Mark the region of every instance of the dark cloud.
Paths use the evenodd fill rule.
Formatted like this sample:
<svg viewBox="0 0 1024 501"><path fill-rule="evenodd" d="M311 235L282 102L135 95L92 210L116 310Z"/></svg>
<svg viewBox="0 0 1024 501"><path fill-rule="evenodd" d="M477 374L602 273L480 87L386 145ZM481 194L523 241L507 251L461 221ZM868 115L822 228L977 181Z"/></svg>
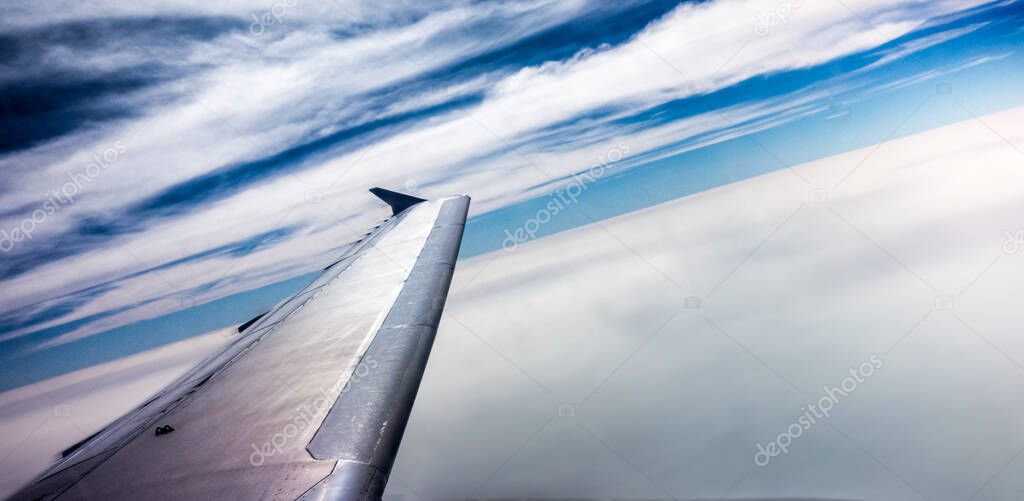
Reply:
<svg viewBox="0 0 1024 501"><path fill-rule="evenodd" d="M268 178L294 168L311 157L328 152L338 147L360 139L370 139L379 140L408 128L417 122L438 114L444 113L480 102L482 95L470 95L455 98L436 105L384 117L343 129L289 148L275 154L252 161L226 166L175 185L143 201L130 209L130 213L169 215L179 213L194 206L230 195Z"/></svg>
<svg viewBox="0 0 1024 501"><path fill-rule="evenodd" d="M0 315L0 334L28 328L57 320L73 313L82 306L102 295L117 288L119 283L150 273L171 269L184 264L222 257L239 258L270 247L296 234L302 228L293 225L254 235L250 237L208 249L114 278L87 288L69 293L55 300L9 312ZM111 315L138 306L138 304L128 307L116 309L82 319L48 328L16 339L12 342L0 342L0 356L8 356L18 348L28 339L33 339L37 343L60 335ZM21 264L31 266L31 261L21 261ZM217 283L211 283L207 287L214 287Z"/></svg>
<svg viewBox="0 0 1024 501"><path fill-rule="evenodd" d="M75 292L46 303L5 313L0 316L0 333L4 333L54 320L72 313L81 306L95 298L115 288L113 283L105 283ZM4 352L2 343L0 343L0 353Z"/></svg>
<svg viewBox="0 0 1024 501"><path fill-rule="evenodd" d="M523 67L566 59L585 49L598 47L604 44L615 45L624 42L647 25L668 13L679 5L679 1L654 0L654 1L604 3L591 5L592 9L566 22L555 25L525 37L517 37L507 43L497 39L480 54L437 69L420 76L423 81L451 84L471 79L485 73L516 71ZM483 31L494 37L515 35L518 30L514 20L484 20L470 25L465 30ZM454 38L459 33L445 33L444 37Z"/></svg>
<svg viewBox="0 0 1024 501"><path fill-rule="evenodd" d="M53 24L0 35L0 63L3 73L0 77L0 153L23 150L75 131L89 128L99 123L132 115L138 103L129 100L132 94L149 87L181 77L188 71L181 67L183 57L194 43L207 41L229 31L243 29L242 21L226 18L167 18L149 17L100 19ZM112 60L122 61L116 68L107 68Z"/></svg>
<svg viewBox="0 0 1024 501"><path fill-rule="evenodd" d="M99 76L63 75L48 75L44 78L15 82L0 86L0 154L30 148L40 143L97 123L127 116L132 112L128 103L120 102L120 97L163 80L145 68L138 68L130 73L120 72Z"/></svg>
<svg viewBox="0 0 1024 501"><path fill-rule="evenodd" d="M101 18L64 22L10 32L0 35L0 62L12 66L28 67L42 59L55 49L69 49L77 53L89 53L94 55L106 51L141 44L154 48L161 47L180 47L185 43L211 40L229 31L245 29L247 25L243 20L227 17L183 17L162 16L158 17L133 17Z"/></svg>

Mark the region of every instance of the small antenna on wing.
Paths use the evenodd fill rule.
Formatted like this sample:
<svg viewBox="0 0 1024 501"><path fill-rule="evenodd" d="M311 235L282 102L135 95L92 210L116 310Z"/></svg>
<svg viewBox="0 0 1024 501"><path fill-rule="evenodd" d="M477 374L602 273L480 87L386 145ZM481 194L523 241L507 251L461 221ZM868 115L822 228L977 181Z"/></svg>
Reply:
<svg viewBox="0 0 1024 501"><path fill-rule="evenodd" d="M368 190L373 194L386 203L393 209L393 215L397 215L411 206L427 201L424 199L392 191L378 187L375 187Z"/></svg>

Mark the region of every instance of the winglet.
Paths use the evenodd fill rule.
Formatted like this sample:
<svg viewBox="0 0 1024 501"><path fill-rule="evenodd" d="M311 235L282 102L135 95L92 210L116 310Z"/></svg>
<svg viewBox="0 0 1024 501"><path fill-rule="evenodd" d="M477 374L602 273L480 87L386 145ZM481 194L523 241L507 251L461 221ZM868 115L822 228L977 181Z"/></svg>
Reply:
<svg viewBox="0 0 1024 501"><path fill-rule="evenodd" d="M408 208L419 203L427 200L416 197L392 191L378 187L375 187L368 190L373 194L386 203L393 209L393 215L396 215Z"/></svg>

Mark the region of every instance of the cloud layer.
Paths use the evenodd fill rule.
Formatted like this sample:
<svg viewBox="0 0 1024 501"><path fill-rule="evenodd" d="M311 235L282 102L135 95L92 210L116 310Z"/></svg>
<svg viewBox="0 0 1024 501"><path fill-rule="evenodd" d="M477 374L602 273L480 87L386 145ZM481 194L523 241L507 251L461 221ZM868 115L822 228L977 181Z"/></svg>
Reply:
<svg viewBox="0 0 1024 501"><path fill-rule="evenodd" d="M817 187L848 180L822 197L791 172L774 172L524 244L512 252L496 251L461 262L438 338L388 490L397 499L596 499L1010 499L1022 488L1024 433L1018 423L1024 408L1024 343L1019 335L1024 236L1008 240L1020 227L1024 108L1017 108L793 167ZM850 389L812 426L798 429L786 452L756 463L757 445L773 442L833 388ZM843 381L874 359L872 374L857 384Z"/></svg>
<svg viewBox="0 0 1024 501"><path fill-rule="evenodd" d="M862 97L875 91L881 72L907 56L968 35L985 23L959 21L994 11L1017 13L1015 2L911 1L806 2L785 11L775 1L638 2L609 5L602 2L401 2L382 7L374 2L205 3L170 0L130 4L102 1L7 5L7 35L0 39L5 133L0 229L22 232L0 264L0 341L4 356L16 356L314 271L382 214L364 190L379 184L435 197L461 191L473 195L475 214L486 213L559 188L621 141L627 141L640 169L647 160L771 128L828 109L842 92ZM79 324L24 341L26 334L75 321Z"/></svg>

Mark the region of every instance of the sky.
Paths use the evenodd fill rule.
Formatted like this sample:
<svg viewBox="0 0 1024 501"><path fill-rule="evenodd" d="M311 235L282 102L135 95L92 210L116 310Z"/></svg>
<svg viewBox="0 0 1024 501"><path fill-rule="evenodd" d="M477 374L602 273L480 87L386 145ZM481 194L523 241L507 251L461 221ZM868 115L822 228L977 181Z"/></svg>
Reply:
<svg viewBox="0 0 1024 501"><path fill-rule="evenodd" d="M1024 488L1024 339L1020 338L1023 258L1018 241L1005 239L1004 230L1024 228L1023 170L1024 108L1019 106L739 181L525 243L514 250L482 254L462 261L388 489L394 499L481 499L996 500L1020 499ZM819 198L800 176L814 185L843 185Z"/></svg>
<svg viewBox="0 0 1024 501"><path fill-rule="evenodd" d="M1016 500L1024 490L1024 341L1020 336L1024 237L1005 237L1007 227L1023 233L1024 198L1020 196L1024 106L1018 106L753 177L459 261L429 363L384 498L388 500L517 499L953 500ZM0 393L0 496L16 490L54 460L59 452L143 401L238 333L233 326ZM813 186L843 184L823 198ZM921 110L945 105L936 99Z"/></svg>
<svg viewBox="0 0 1024 501"><path fill-rule="evenodd" d="M486 2L217 2L6 2L0 45L1 130L0 235L0 389L10 389L246 321L297 289L388 212L365 191L379 185L428 197L467 192L474 200L461 256L470 258L765 173L1022 104L1021 1L924 1ZM554 214L547 207L558 197L565 207Z"/></svg>
<svg viewBox="0 0 1024 501"><path fill-rule="evenodd" d="M429 198L464 192L474 197L450 302L389 490L391 498L528 497L720 498L828 496L858 499L1008 499L1019 497L1021 431L1018 250L1024 241L1018 170L1023 157L1024 1L947 0L466 1L451 2L100 0L0 3L0 359L0 416L6 425L1 459L30 457L21 467L30 476L67 439L93 429L222 342L220 335L298 290L390 211L366 191L376 185ZM866 363L878 371L828 419L762 468L756 456L821 396ZM47 392L80 405L78 428L56 418ZM2 477L0 487L12 488L29 477ZM50 441L22 440L41 430Z"/></svg>

